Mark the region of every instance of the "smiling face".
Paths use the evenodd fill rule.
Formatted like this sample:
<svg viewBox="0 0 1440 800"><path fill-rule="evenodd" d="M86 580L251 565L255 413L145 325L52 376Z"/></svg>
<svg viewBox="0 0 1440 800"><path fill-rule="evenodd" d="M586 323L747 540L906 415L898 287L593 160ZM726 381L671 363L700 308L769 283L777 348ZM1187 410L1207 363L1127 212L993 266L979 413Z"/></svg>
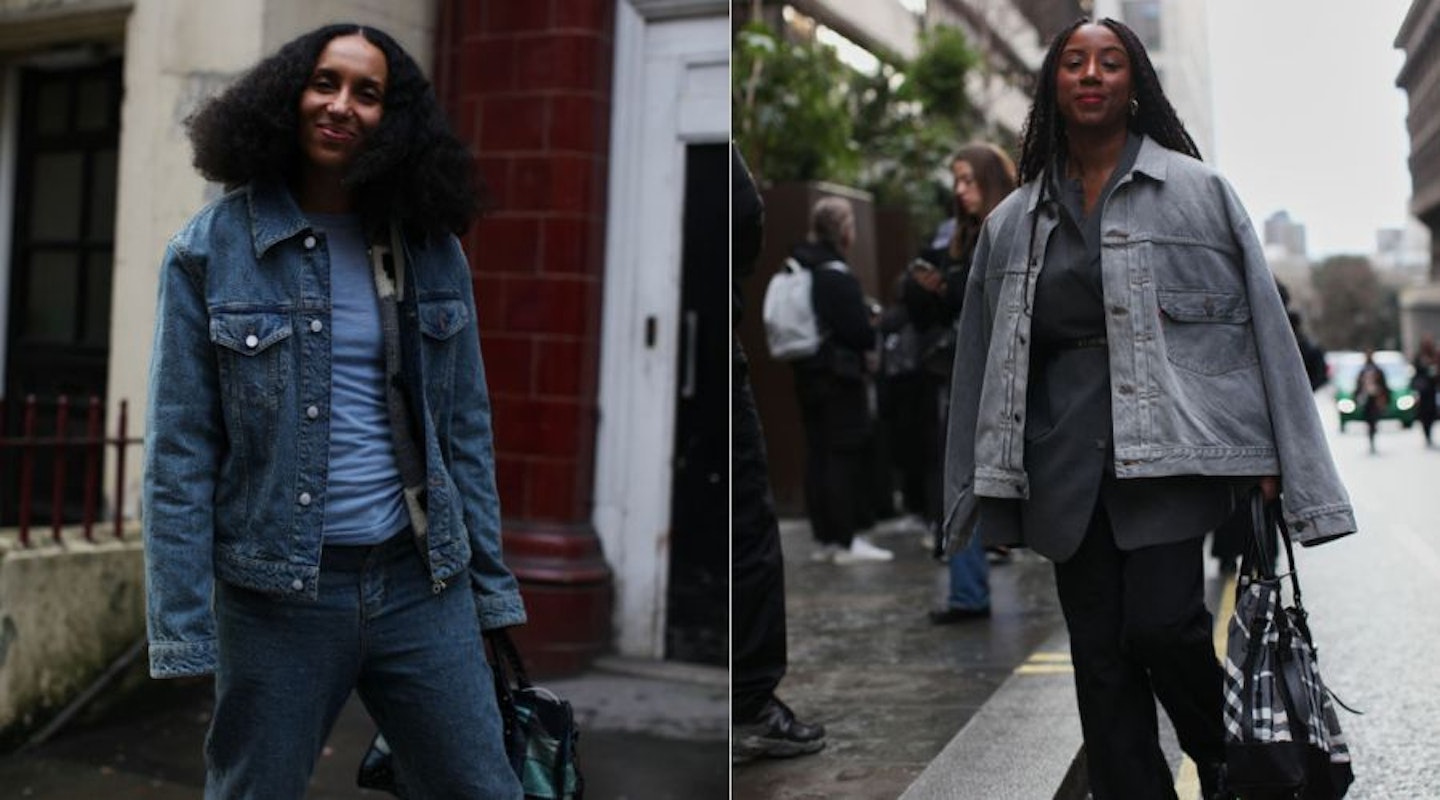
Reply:
<svg viewBox="0 0 1440 800"><path fill-rule="evenodd" d="M1102 24L1088 23L1077 28L1067 40L1058 60L1056 79L1056 100L1059 112L1069 126L1076 129L1107 130L1125 127L1129 113L1129 103L1133 93L1131 62L1123 44L1115 33Z"/></svg>
<svg viewBox="0 0 1440 800"><path fill-rule="evenodd" d="M358 33L333 38L320 54L300 98L299 105L299 144L305 157L307 173L339 175L362 149L366 138L381 122L388 71L384 53Z"/></svg>

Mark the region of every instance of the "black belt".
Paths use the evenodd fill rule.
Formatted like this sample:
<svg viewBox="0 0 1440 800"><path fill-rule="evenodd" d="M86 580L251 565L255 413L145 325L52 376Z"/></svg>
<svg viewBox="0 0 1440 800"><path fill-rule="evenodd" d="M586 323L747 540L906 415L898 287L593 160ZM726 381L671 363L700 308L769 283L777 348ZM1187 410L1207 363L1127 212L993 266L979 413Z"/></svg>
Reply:
<svg viewBox="0 0 1440 800"><path fill-rule="evenodd" d="M381 543L370 545L323 545L320 566L322 572L338 571L343 572L359 572L369 563L383 562L414 549L412 528L408 526Z"/></svg>
<svg viewBox="0 0 1440 800"><path fill-rule="evenodd" d="M1074 339L1050 341L1044 344L1044 349L1053 352L1106 347L1108 342L1106 335L1099 335Z"/></svg>

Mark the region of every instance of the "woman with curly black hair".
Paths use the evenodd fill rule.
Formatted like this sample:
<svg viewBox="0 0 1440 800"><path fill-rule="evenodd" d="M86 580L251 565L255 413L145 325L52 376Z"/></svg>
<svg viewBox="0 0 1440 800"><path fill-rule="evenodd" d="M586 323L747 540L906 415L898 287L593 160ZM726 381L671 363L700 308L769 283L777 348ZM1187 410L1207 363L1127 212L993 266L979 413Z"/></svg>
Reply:
<svg viewBox="0 0 1440 800"><path fill-rule="evenodd" d="M1227 798L1221 680L1204 599L1203 538L1255 489L1280 502L1296 541L1314 545L1355 531L1353 513L1330 456L1289 321L1250 221L1226 180L1205 165L1163 91L1143 46L1131 30L1117 21L1081 19L1057 36L1044 59L1023 142L1020 187L992 212L981 230L962 308L947 441L945 534L953 551L978 532L986 544L1028 546L1055 562L1057 591L1069 632L1091 793L1098 800L1176 798L1174 783L1157 739L1156 699L1174 724L1181 747L1196 763L1205 800Z"/></svg>
<svg viewBox="0 0 1440 800"><path fill-rule="evenodd" d="M455 235L467 228L478 206L473 161L449 128L419 67L392 38L372 28L338 24L307 33L260 62L188 120L197 170L231 190L192 218L170 241L163 261L150 380L144 506L151 674L158 678L215 673L216 704L206 745L206 798L300 798L331 727L352 690L358 693L392 746L399 781L410 797L518 798L522 793L503 749L500 717L480 633L526 621L515 578L502 561L491 427L469 267Z"/></svg>

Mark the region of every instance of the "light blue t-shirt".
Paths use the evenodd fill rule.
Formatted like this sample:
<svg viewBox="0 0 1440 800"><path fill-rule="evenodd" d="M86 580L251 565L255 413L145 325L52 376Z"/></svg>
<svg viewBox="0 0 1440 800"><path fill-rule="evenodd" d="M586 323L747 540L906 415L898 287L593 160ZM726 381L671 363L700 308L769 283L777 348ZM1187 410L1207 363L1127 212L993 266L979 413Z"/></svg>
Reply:
<svg viewBox="0 0 1440 800"><path fill-rule="evenodd" d="M409 522L403 498L403 485L394 453L384 382L384 342L379 303L359 217L354 215L309 214L310 223L325 235L330 264L331 299L332 381L329 438L329 468L323 532L325 545L368 545L382 542L405 527Z"/></svg>

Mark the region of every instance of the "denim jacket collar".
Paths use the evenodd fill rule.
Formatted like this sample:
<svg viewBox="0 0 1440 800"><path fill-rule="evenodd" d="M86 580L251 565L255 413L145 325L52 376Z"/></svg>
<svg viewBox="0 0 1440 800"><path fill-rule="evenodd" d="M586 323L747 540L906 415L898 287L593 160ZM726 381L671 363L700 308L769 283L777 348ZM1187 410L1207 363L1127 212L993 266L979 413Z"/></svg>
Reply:
<svg viewBox="0 0 1440 800"><path fill-rule="evenodd" d="M1136 173L1143 174L1162 183L1167 179L1169 161L1167 157L1167 149L1149 137L1142 135L1142 142L1133 167L1130 171L1132 175ZM1039 181L1029 181L1023 189L1029 192L1025 207L1027 214L1034 213L1039 199Z"/></svg>
<svg viewBox="0 0 1440 800"><path fill-rule="evenodd" d="M262 258L268 250L278 243L310 230L311 225L284 184L275 180L256 180L247 186L248 205L251 219L250 227L256 260Z"/></svg>

